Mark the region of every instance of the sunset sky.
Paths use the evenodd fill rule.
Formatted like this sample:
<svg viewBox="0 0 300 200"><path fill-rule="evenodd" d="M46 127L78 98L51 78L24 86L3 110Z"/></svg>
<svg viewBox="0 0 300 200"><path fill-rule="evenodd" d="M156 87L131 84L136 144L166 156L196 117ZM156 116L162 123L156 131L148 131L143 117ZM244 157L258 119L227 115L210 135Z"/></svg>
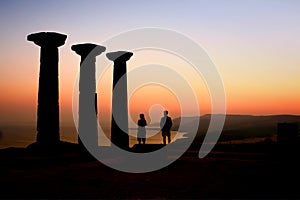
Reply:
<svg viewBox="0 0 300 200"><path fill-rule="evenodd" d="M99 0L76 1L56 0L49 1L41 0L16 1L12 0L0 0L0 24L1 28L0 49L0 124L18 124L36 122L36 114L39 65L39 47L26 40L27 34L44 31L52 31L67 34L68 37L64 46L60 47L59 77L60 85L60 105L61 123L72 123L72 101L73 89L79 67L80 57L71 50L71 45L81 43L91 42L100 44L113 36L125 31L145 27L156 27L176 31L187 36L203 47L216 66L224 83L227 105L227 114L238 114L266 115L275 114L300 114L300 0L226 0L187 0L144 1L130 0L125 1ZM181 115L178 100L173 93L166 88L158 85L149 85L136 90L129 100L130 114L135 121L139 113L144 112L151 116L151 107L153 112L160 111L161 107L154 107L159 104L170 111L170 115L175 118ZM175 68L187 64L169 55L163 55L156 52L136 52L128 62L128 71L132 70L140 64L152 62L158 63L163 56L165 64ZM99 112L102 118L108 119L110 107L111 76L112 72L110 67L98 83L99 105ZM202 79L198 77L193 77L192 71L187 71L186 75L190 80L200 104L201 115L209 113L211 108L208 91ZM190 115L194 115L193 108L190 108ZM195 85L194 79L199 85ZM104 52L101 56L105 57Z"/></svg>

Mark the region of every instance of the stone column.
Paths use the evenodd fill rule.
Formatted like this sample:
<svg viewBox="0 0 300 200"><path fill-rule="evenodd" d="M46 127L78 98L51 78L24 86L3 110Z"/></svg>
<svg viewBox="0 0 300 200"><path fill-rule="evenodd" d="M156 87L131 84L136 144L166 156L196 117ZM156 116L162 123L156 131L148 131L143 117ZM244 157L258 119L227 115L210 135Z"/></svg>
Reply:
<svg viewBox="0 0 300 200"><path fill-rule="evenodd" d="M82 44L72 45L71 49L81 56L80 67L79 93L79 108L78 131L79 134L78 139L78 144L82 147L84 146L82 141L84 135L84 141L89 143L90 146L97 147L98 145L98 137L97 104L96 82L95 75L95 67L96 57L106 50L106 48L95 44L86 43Z"/></svg>
<svg viewBox="0 0 300 200"><path fill-rule="evenodd" d="M59 54L58 47L64 45L67 35L57 33L53 32L39 32L27 36L27 40L33 42L40 47L40 65L39 84L38 97L37 120L37 142L43 144L55 144L60 141L59 118L59 89L58 70Z"/></svg>
<svg viewBox="0 0 300 200"><path fill-rule="evenodd" d="M123 51L114 52L108 53L106 55L108 59L114 62L113 77L113 81L112 104L112 111L113 111L111 127L111 142L115 145L123 149L129 149L128 121L128 110L127 87L127 69L126 63L134 53ZM115 87L118 83L118 89L119 90L115 91Z"/></svg>

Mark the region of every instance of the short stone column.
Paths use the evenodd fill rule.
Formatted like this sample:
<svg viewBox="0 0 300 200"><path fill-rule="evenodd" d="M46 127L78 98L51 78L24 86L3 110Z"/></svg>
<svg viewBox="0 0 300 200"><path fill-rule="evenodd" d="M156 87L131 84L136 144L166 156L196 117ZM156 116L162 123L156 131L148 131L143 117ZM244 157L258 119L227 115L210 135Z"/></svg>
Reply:
<svg viewBox="0 0 300 200"><path fill-rule="evenodd" d="M123 51L114 52L108 53L106 55L108 59L114 61L113 76L113 82L112 103L112 107L113 115L112 113L111 132L111 142L115 145L125 150L129 149L128 121L128 110L127 87L127 67L126 63L134 53ZM118 93L116 93L115 88L118 83ZM117 120L114 114L118 115Z"/></svg>

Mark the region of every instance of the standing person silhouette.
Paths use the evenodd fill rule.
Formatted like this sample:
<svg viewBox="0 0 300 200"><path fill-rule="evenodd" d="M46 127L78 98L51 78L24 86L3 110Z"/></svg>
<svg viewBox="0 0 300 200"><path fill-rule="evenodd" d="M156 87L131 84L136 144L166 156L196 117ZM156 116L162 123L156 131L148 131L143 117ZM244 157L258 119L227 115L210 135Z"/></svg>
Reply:
<svg viewBox="0 0 300 200"><path fill-rule="evenodd" d="M146 138L146 131L145 127L147 124L146 120L145 119L144 114L140 114L140 119L138 121L138 128L137 139L140 145L142 141L144 145L145 144Z"/></svg>
<svg viewBox="0 0 300 200"><path fill-rule="evenodd" d="M163 142L164 146L166 143L166 137L168 137L168 143L172 142L171 141L171 128L173 124L172 121L171 117L168 116L168 112L166 109L164 112L164 117L162 117L160 123L160 127L162 132Z"/></svg>

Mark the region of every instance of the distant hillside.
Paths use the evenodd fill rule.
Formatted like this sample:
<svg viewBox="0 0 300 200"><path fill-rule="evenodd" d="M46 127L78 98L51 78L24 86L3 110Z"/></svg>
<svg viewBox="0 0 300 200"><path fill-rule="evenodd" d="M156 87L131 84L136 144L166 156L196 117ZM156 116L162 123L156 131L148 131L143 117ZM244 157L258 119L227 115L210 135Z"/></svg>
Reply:
<svg viewBox="0 0 300 200"><path fill-rule="evenodd" d="M263 116L241 115L226 115L225 123L220 139L222 141L240 139L251 137L270 137L276 134L277 128L277 123L281 123L285 122L289 123L294 122L298 123L300 128L300 116L296 115L275 115ZM180 129L181 131L190 132L190 127L198 121L199 117L185 117L183 118L177 118L173 120L174 123L173 130L178 130L180 124ZM197 137L203 138L206 132L210 121L211 115L205 115L200 117L200 122L197 133ZM216 117L221 116L222 115L216 115ZM185 123L179 124L183 121Z"/></svg>

